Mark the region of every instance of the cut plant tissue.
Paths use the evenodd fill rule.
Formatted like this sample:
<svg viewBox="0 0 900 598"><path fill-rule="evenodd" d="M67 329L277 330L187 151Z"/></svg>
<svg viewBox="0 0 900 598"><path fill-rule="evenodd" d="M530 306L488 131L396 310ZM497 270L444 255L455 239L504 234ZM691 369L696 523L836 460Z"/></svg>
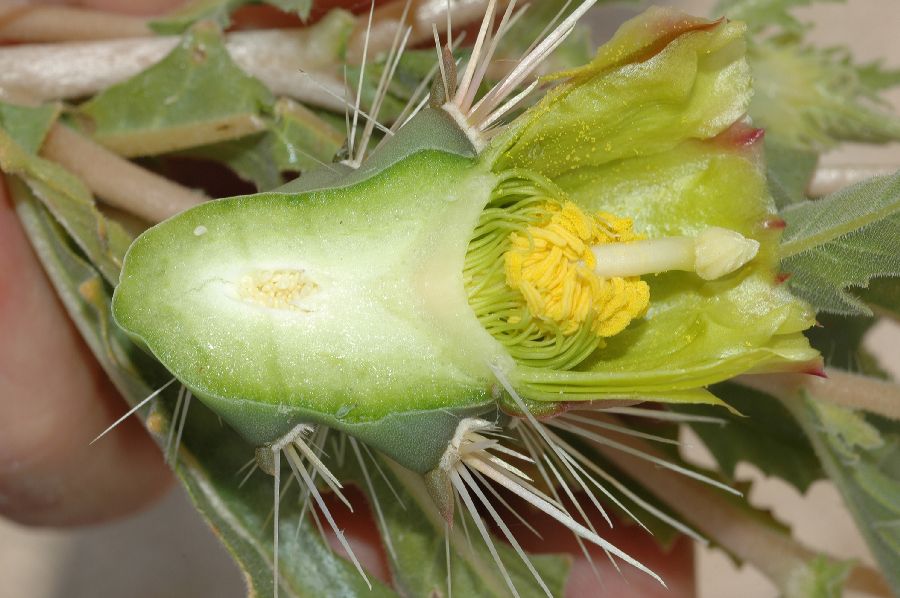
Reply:
<svg viewBox="0 0 900 598"><path fill-rule="evenodd" d="M858 331L900 313L900 173L862 180L819 198L808 194L818 154L846 140L879 143L900 139L900 120L878 99L900 76L878 64L858 65L844 51L810 46L792 0L722 0L709 20L656 6L634 17L594 52L581 20L598 2L434 1L373 4L357 15L304 2L269 2L303 26L278 32L228 30L244 2L191 2L130 39L79 41L77 46L21 45L0 51L0 89L0 164L25 229L81 336L132 409L115 424L141 416L200 511L245 573L249 595L571 595L566 557L528 552L531 514L541 513L572 534L602 593L605 575L639 574L665 587L665 574L608 536L620 520L635 535L653 534L664 547L683 534L757 568L786 596L900 593L900 389L865 358ZM876 569L829 555L799 542L787 527L746 502L747 487L733 478L736 463L746 461L802 490L823 477L837 486L878 564ZM334 507L362 494L375 518L391 578L374 578L346 535ZM76 88L16 65L68 56L83 75ZM678 452L679 429L691 427L716 459L714 469L699 467ZM116 50L154 58L128 73L86 59ZM285 35L305 40L297 55L271 59ZM185 164L214 170L211 177L185 176ZM599 553L616 567L603 575L592 559Z"/></svg>

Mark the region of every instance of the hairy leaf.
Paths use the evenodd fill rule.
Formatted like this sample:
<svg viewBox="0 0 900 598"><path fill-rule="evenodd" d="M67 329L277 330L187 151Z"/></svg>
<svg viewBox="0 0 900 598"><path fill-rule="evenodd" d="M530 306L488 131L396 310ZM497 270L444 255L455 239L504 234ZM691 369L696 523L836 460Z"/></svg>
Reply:
<svg viewBox="0 0 900 598"><path fill-rule="evenodd" d="M900 69L884 68L882 61L878 60L865 64L856 67L860 80L867 88L877 91L888 89L900 85Z"/></svg>
<svg viewBox="0 0 900 598"><path fill-rule="evenodd" d="M785 598L840 598L844 595L843 586L846 579L852 569L852 563L836 561L820 556L807 563L802 571L797 572L793 575L785 592Z"/></svg>
<svg viewBox="0 0 900 598"><path fill-rule="evenodd" d="M862 290L859 297L879 315L886 315L895 319L900 320L900 278L886 278L873 280L867 289Z"/></svg>
<svg viewBox="0 0 900 598"><path fill-rule="evenodd" d="M791 204L803 201L807 199L806 189L815 171L818 161L818 153L814 151L793 147L780 142L770 135L765 142L766 163L768 188L778 208L782 209Z"/></svg>
<svg viewBox="0 0 900 598"><path fill-rule="evenodd" d="M219 26L224 28L231 23L231 16L234 11L243 6L262 2L289 13L297 14L301 19L306 20L312 7L312 0L191 0L163 17L150 23L150 27L159 34L176 34L181 33L198 21L207 19L215 21Z"/></svg>
<svg viewBox="0 0 900 598"><path fill-rule="evenodd" d="M787 404L810 440L826 471L841 493L862 534L877 560L894 593L900 592L900 480L900 424L873 416L818 402L811 397L801 402Z"/></svg>
<svg viewBox="0 0 900 598"><path fill-rule="evenodd" d="M791 205L781 212L788 225L781 245L782 269L790 274L789 283L794 292L811 303L817 310L846 315L856 314L871 315L871 309L845 289L852 286L867 286L871 278L900 275L900 173L889 176L871 179L835 193L823 199Z"/></svg>
<svg viewBox="0 0 900 598"><path fill-rule="evenodd" d="M192 30L172 52L161 61L135 76L104 91L79 107L76 122L99 142L126 156L140 156L151 155L237 137L261 131L265 127L260 117L275 101L265 86L239 69L234 63L224 45L220 29L209 23L202 23Z"/></svg>
<svg viewBox="0 0 900 598"><path fill-rule="evenodd" d="M749 111L756 124L767 129L774 140L797 149L822 151L841 141L880 143L900 139L900 120L880 98L879 92L900 82L900 72L884 69L879 62L857 65L845 48L817 48L803 42L803 34L811 27L797 18L791 11L823 0L721 0L714 12L746 22L754 35L748 47L748 59L754 74L755 94Z"/></svg>
<svg viewBox="0 0 900 598"><path fill-rule="evenodd" d="M796 42L764 41L751 46L748 55L755 81L755 94L749 110L755 123L765 128L782 143L806 150L824 150L841 141L880 143L900 139L900 118L877 99L878 88L869 84L873 77L863 78L844 49L819 49L800 45Z"/></svg>
<svg viewBox="0 0 900 598"><path fill-rule="evenodd" d="M875 377L885 378L885 374L874 357L868 352L863 344L864 337L875 324L877 320L862 316L840 316L824 313L820 313L817 318L819 325L806 332L812 346L819 350L824 357L826 365ZM899 279L880 279L873 282L872 286L879 282L895 282Z"/></svg>
<svg viewBox="0 0 900 598"><path fill-rule="evenodd" d="M803 32L809 27L796 18L791 11L796 8L807 6L823 0L720 0L713 9L713 15L726 15L730 18L741 20L747 23L753 31L757 33L768 28L774 28L782 32L798 34ZM840 2L844 0L829 0Z"/></svg>
<svg viewBox="0 0 900 598"><path fill-rule="evenodd" d="M719 410L715 415L727 421L723 426L706 423L691 424L692 428L708 447L726 478L733 480L736 466L740 462L752 463L767 475L779 477L794 486L801 493L806 491L812 483L824 476L812 447L786 409L776 400L762 393L734 384L719 384L712 391L740 413L735 414ZM669 409L679 412L700 415L708 415L710 411L701 406L683 405L670 405Z"/></svg>

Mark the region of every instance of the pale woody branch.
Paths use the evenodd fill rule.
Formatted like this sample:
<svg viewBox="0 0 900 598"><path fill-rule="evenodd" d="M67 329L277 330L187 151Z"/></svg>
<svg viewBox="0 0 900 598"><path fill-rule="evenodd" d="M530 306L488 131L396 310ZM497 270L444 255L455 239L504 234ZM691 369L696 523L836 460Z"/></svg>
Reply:
<svg viewBox="0 0 900 598"><path fill-rule="evenodd" d="M80 41L142 37L153 35L145 19L108 12L97 11L74 7L41 5L25 2L10 2L0 8L0 40L11 40L30 43Z"/></svg>
<svg viewBox="0 0 900 598"><path fill-rule="evenodd" d="M62 124L56 123L48 134L41 151L43 156L58 163L82 179L91 191L102 201L108 205L124 210L149 222L158 222L204 201L205 196L140 167L110 151Z"/></svg>
<svg viewBox="0 0 900 598"><path fill-rule="evenodd" d="M25 98L41 101L87 97L137 74L160 60L176 46L180 38L170 36L56 44L25 45L0 49L0 98L18 102ZM334 57L318 51L310 41L309 30L286 29L232 33L227 36L227 48L238 66L264 83L277 95L286 95L308 103L334 109L343 109L343 105L330 94L344 95L343 84L332 72L336 69Z"/></svg>
<svg viewBox="0 0 900 598"><path fill-rule="evenodd" d="M830 194L852 185L877 176L883 176L892 174L898 170L898 166L884 165L841 165L837 166L823 166L817 169L808 187L809 196L816 198Z"/></svg>
<svg viewBox="0 0 900 598"><path fill-rule="evenodd" d="M70 31L58 25L59 15L54 7L34 7L26 12L17 7L0 14L0 39L35 41L83 40L91 36L73 31L97 26L96 41L25 45L0 49L0 99L15 101L22 98L45 101L86 97L136 74L162 59L178 42L178 36L133 37L142 27L145 35L149 33L144 22L123 16L121 39L106 39L117 16L84 10L72 12L74 21L82 24ZM294 98L305 103L342 111L344 106L335 96L343 97L345 92L341 65L327 44L317 43L315 27L301 29L262 30L228 33L225 46L237 64L249 74L261 80L273 93ZM430 39L432 21L442 33L446 28L447 6L451 8L452 21L461 27L484 12L485 0L455 0L451 5L444 0L415 0L411 14L413 29L410 46ZM403 2L393 2L376 10L370 37L369 56L377 56L387 50L398 26ZM358 19L348 44L347 59L358 61L368 22L367 15Z"/></svg>
<svg viewBox="0 0 900 598"><path fill-rule="evenodd" d="M738 377L734 380L743 385L787 401L798 400L804 391L817 400L853 409L862 409L881 416L900 421L900 387L892 383L865 376L852 374L831 368L826 368L826 378L804 374L780 374L746 375Z"/></svg>

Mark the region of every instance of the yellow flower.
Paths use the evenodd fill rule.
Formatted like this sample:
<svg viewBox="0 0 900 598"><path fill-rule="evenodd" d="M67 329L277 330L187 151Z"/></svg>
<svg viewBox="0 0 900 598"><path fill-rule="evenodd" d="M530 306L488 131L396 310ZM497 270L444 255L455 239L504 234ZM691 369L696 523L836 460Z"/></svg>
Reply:
<svg viewBox="0 0 900 598"><path fill-rule="evenodd" d="M547 203L545 221L527 227L523 233L515 232L509 236L510 249L504 255L506 279L509 286L520 292L530 313L567 336L574 334L587 322L591 322L591 330L597 337L609 337L621 332L632 320L644 314L649 304L649 286L638 277L600 277L594 270L596 260L591 246L615 242L628 242L640 238L633 232L631 220L604 213L588 215L570 200L561 204Z"/></svg>

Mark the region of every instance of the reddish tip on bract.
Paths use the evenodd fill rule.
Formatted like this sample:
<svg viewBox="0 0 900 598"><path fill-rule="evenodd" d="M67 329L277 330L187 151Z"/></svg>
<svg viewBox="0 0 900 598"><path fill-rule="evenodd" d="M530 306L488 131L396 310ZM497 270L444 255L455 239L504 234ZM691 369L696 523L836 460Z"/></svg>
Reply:
<svg viewBox="0 0 900 598"><path fill-rule="evenodd" d="M786 226L786 220L776 216L772 216L768 218L762 223L765 229L772 230L783 230Z"/></svg>
<svg viewBox="0 0 900 598"><path fill-rule="evenodd" d="M752 147L764 138L765 130L761 128L754 127L745 121L741 120L736 122L716 136L713 140L726 147L739 149Z"/></svg>
<svg viewBox="0 0 900 598"><path fill-rule="evenodd" d="M820 378L827 379L828 375L822 366L816 366L803 371L804 374L815 376Z"/></svg>

